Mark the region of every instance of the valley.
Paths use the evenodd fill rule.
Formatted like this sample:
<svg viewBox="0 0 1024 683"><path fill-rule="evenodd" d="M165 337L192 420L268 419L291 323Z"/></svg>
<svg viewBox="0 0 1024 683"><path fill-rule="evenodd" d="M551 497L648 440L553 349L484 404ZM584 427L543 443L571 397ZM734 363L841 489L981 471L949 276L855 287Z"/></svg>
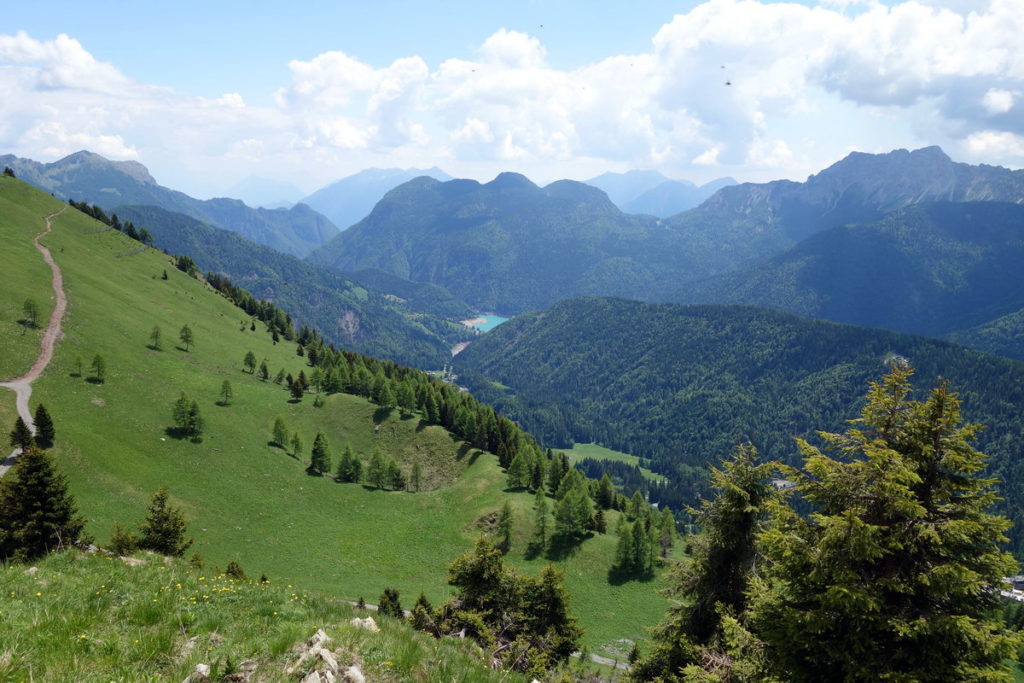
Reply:
<svg viewBox="0 0 1024 683"><path fill-rule="evenodd" d="M52 363L34 386L33 401L45 403L56 421L58 437L52 453L87 519L87 531L104 543L118 524L130 528L154 490L165 485L187 516L195 550L211 566L239 562L247 572L328 595L373 601L384 587L394 587L409 600L422 592L437 603L450 593L444 578L446 564L484 531L478 520L509 502L515 519L510 563L535 573L548 561L543 557L523 558L532 523L532 494L504 492L505 476L492 455L477 450L434 424L349 394L311 395L296 403L282 387L245 370L242 358L250 351L273 372L311 370L292 342L274 343L268 332L210 287L179 270L161 253L152 249L138 250L131 239L71 209L53 218L53 232L43 239L62 269L69 302L63 332ZM608 585L606 575L615 544L614 535L597 535L560 561L591 652L600 653L622 638L640 639L662 608L661 580ZM421 492L384 491L309 474L304 457L318 432L326 434L335 463L347 445L364 460L377 449L409 470L415 462L422 468ZM0 180L0 201L23 207L0 220L6 241L30 241L43 217L61 210L59 201L6 177ZM198 401L206 425L198 443L175 436L171 424L171 406L182 391ZM271 426L280 416L304 443L299 458L272 443ZM218 405L217 396L226 380L234 393L228 405ZM98 355L106 360L105 376L99 381L90 365ZM195 341L187 347L176 337L187 324ZM157 349L151 340L154 327L162 331Z"/></svg>

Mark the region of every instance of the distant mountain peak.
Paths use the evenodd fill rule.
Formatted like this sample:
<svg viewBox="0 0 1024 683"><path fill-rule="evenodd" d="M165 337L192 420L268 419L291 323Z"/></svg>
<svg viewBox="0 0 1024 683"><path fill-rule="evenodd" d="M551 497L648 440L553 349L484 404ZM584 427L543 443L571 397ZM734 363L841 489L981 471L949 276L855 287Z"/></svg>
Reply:
<svg viewBox="0 0 1024 683"><path fill-rule="evenodd" d="M538 186L531 181L525 176L521 174L513 172L502 172L491 181L483 185L489 189L512 189L527 188L538 189Z"/></svg>
<svg viewBox="0 0 1024 683"><path fill-rule="evenodd" d="M157 185L156 181L144 165L136 161L117 161L108 159L99 154L86 150L79 150L49 165L58 168L66 168L82 166L106 166L111 167L141 183L151 185Z"/></svg>

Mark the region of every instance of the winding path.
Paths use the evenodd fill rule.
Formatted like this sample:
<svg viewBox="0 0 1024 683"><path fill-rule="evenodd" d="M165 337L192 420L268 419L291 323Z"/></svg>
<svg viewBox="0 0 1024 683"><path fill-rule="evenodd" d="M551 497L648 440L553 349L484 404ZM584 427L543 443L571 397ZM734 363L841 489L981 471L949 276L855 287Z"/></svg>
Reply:
<svg viewBox="0 0 1024 683"><path fill-rule="evenodd" d="M56 342L61 333L61 324L66 308L66 297L64 292L62 275L48 248L38 241L52 231L51 220L64 211L66 207L45 217L45 230L37 235L33 241L36 248L42 255L45 262L49 265L52 275L52 286L57 299L41 341L40 354L26 374L5 382L0 382L0 386L15 391L17 411L32 433L36 431L29 404L33 383L42 373L51 361ZM0 465L0 478L4 475L14 463L21 451L18 447Z"/></svg>

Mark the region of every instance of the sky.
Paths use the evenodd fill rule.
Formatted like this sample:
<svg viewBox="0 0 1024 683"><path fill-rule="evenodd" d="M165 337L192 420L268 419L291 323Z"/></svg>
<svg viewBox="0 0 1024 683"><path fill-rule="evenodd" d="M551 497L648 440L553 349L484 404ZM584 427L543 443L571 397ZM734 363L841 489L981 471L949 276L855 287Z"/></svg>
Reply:
<svg viewBox="0 0 1024 683"><path fill-rule="evenodd" d="M639 168L700 182L728 175L744 181L802 180L853 151L878 152L940 144L955 160L1022 168L1024 158L1024 0L698 0L465 2L380 0L376 2L217 2L131 3L97 0L83 2L6 3L0 18L0 151L49 162L81 149L145 164L160 183L200 197L218 196L249 175L288 181L307 192L368 167L440 167L452 175L487 180L502 171L518 171L541 183Z"/></svg>

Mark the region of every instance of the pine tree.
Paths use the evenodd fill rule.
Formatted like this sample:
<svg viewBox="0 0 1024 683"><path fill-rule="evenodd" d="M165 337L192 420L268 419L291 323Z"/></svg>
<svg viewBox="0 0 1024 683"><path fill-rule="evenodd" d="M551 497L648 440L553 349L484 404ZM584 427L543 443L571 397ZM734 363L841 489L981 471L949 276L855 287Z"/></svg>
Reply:
<svg viewBox="0 0 1024 683"><path fill-rule="evenodd" d="M194 441L198 441L205 427L205 421L201 416L199 407L197 401L192 401L189 407L186 428L187 433L191 436Z"/></svg>
<svg viewBox="0 0 1024 683"><path fill-rule="evenodd" d="M609 475L606 471L599 482L595 502L601 508L606 510L613 508L615 491Z"/></svg>
<svg viewBox="0 0 1024 683"><path fill-rule="evenodd" d="M268 367L266 361L261 361L257 375L260 379L265 381L269 378L270 372Z"/></svg>
<svg viewBox="0 0 1024 683"><path fill-rule="evenodd" d="M225 379L222 383L221 389L219 395L221 399L221 406L228 406L233 395L233 390L229 380Z"/></svg>
<svg viewBox="0 0 1024 683"><path fill-rule="evenodd" d="M140 525L139 548L150 550L163 555L172 556L182 556L187 548L192 545L192 540L185 541L186 529L186 522L180 510L168 504L168 490L163 486L154 493L145 522Z"/></svg>
<svg viewBox="0 0 1024 683"><path fill-rule="evenodd" d="M385 616L401 619L404 615L399 599L399 592L392 588L386 588L381 595L378 606L378 615Z"/></svg>
<svg viewBox="0 0 1024 683"><path fill-rule="evenodd" d="M634 669L633 680L651 680L661 676L667 681L681 680L677 675L682 668L699 660L698 648L710 644L720 628L722 610L731 615L743 615L747 608L746 595L750 572L756 558L755 539L772 500L778 495L769 481L776 464L759 462L753 445L746 444L737 448L731 458L722 460L719 468L711 467L711 486L716 496L711 500L703 500L700 510L692 511L704 533L694 538L692 559L675 567L671 575L671 587L667 594L680 600L653 633L653 646ZM634 568L640 561L631 557Z"/></svg>
<svg viewBox="0 0 1024 683"><path fill-rule="evenodd" d="M374 487L379 489L383 488L386 480L386 468L383 457L378 446L372 453L367 472L367 480Z"/></svg>
<svg viewBox="0 0 1024 683"><path fill-rule="evenodd" d="M291 442L292 454L296 459L301 459L302 452L303 448L303 444L300 436L298 432L295 432L292 437Z"/></svg>
<svg viewBox="0 0 1024 683"><path fill-rule="evenodd" d="M84 520L78 516L74 501L68 491L66 478L55 470L51 460L43 451L30 446L19 457L10 471L0 482L0 562L32 560L60 547L68 547L77 542L84 527Z"/></svg>
<svg viewBox="0 0 1024 683"><path fill-rule="evenodd" d="M96 354L92 362L91 367L93 371L93 379L98 383L102 383L105 381L106 365L104 357L100 354Z"/></svg>
<svg viewBox="0 0 1024 683"><path fill-rule="evenodd" d="M662 508L659 518L658 527L658 536L661 558L668 558L670 552L674 544L674 540L676 535L675 523L675 519L670 509L667 506Z"/></svg>
<svg viewBox="0 0 1024 683"><path fill-rule="evenodd" d="M285 448L287 443L289 432L287 425L284 419L280 416L275 418L274 424L272 430L272 438L273 444L281 448Z"/></svg>
<svg viewBox="0 0 1024 683"><path fill-rule="evenodd" d="M497 526L498 548L503 554L507 554L511 547L512 537L512 511L509 502L505 501L499 515Z"/></svg>
<svg viewBox="0 0 1024 683"><path fill-rule="evenodd" d="M304 391L302 386L299 381L293 381L290 385L290 390L292 397L294 401L301 401L304 395Z"/></svg>
<svg viewBox="0 0 1024 683"><path fill-rule="evenodd" d="M386 471L385 478L388 485L392 490L403 490L405 487L405 478L400 468L394 460L388 459L385 469Z"/></svg>
<svg viewBox="0 0 1024 683"><path fill-rule="evenodd" d="M150 347L154 350L161 350L161 341L162 335L160 326L154 326L152 329L149 337L150 341Z"/></svg>
<svg viewBox="0 0 1024 683"><path fill-rule="evenodd" d="M420 461L414 461L411 473L410 482L410 489L418 493L421 489L421 481L422 475Z"/></svg>
<svg viewBox="0 0 1024 683"><path fill-rule="evenodd" d="M194 342L194 336L190 327L186 324L181 329L179 333L179 339L184 346L184 350L188 352Z"/></svg>
<svg viewBox="0 0 1024 683"><path fill-rule="evenodd" d="M317 432L311 451L311 459L309 469L318 473L324 473L330 471L331 459L329 449L326 437L322 432Z"/></svg>
<svg viewBox="0 0 1024 683"><path fill-rule="evenodd" d="M797 442L804 457L804 469L785 472L814 513L804 518L789 509L782 510L760 539L771 568L766 580L752 588L751 624L773 653L776 669L792 681L830 680L995 680L1008 674L1004 662L1014 654L1022 639L1004 628L996 611L1000 578L1016 572L1017 562L1001 548L1010 522L986 511L997 499L993 479L980 476L987 458L970 444L981 427L962 423L958 400L944 381L923 402L909 399L911 369L896 367L879 383L872 383L861 416L845 434L819 434L837 459L804 441Z"/></svg>
<svg viewBox="0 0 1024 683"><path fill-rule="evenodd" d="M549 507L545 492L539 489L535 497L534 508L534 529L531 541L531 553L537 553L542 551L547 546L549 531Z"/></svg>
<svg viewBox="0 0 1024 683"><path fill-rule="evenodd" d="M14 427L10 435L10 444L12 447L19 448L25 451L33 444L33 436L29 428L20 416L16 418Z"/></svg>
<svg viewBox="0 0 1024 683"><path fill-rule="evenodd" d="M40 403L35 411L33 421L36 429L35 440L36 445L42 448L46 448L53 445L55 437L55 431L52 419L44 404Z"/></svg>
<svg viewBox="0 0 1024 683"><path fill-rule="evenodd" d="M255 372L257 360L255 355L250 349L246 354L243 360L243 364L246 370L248 370L251 374Z"/></svg>
<svg viewBox="0 0 1024 683"><path fill-rule="evenodd" d="M188 425L189 411L191 401L185 393L182 391L179 397L174 404L172 410L172 419L176 427L183 432L187 430Z"/></svg>

